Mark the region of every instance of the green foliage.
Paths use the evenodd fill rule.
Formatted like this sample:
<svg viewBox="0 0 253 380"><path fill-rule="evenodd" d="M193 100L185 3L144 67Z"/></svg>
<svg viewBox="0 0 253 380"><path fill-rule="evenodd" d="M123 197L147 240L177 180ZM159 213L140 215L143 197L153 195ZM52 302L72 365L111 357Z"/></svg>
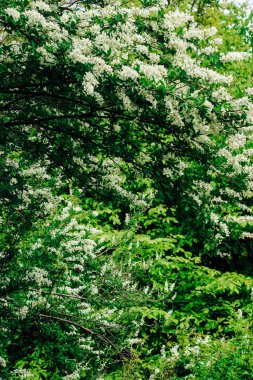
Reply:
<svg viewBox="0 0 253 380"><path fill-rule="evenodd" d="M252 76L251 58L234 52L252 51L251 16L245 8L209 0L170 2L169 6L152 1L113 3L82 1L38 1L19 0L0 2L1 39L0 54L1 63L0 108L2 125L0 139L0 265L0 377L4 379L67 380L130 380L143 379L251 380L253 376L252 346L253 248L252 197L252 88L244 95ZM233 84L228 76L231 72L237 79ZM218 34L212 29L203 28L216 25ZM217 38L223 36L223 43L219 45ZM227 62L230 49L234 53Z"/></svg>

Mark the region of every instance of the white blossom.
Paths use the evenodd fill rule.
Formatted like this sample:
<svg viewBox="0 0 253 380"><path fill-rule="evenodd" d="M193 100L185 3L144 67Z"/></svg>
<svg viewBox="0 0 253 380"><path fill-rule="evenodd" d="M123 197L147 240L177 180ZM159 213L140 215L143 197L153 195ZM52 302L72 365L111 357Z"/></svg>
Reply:
<svg viewBox="0 0 253 380"><path fill-rule="evenodd" d="M226 62L241 61L246 59L252 56L250 55L252 54L245 52L228 52L230 53L222 54L221 55L221 61L225 63Z"/></svg>
<svg viewBox="0 0 253 380"><path fill-rule="evenodd" d="M11 17L16 21L18 21L20 17L20 14L18 10L14 8L7 8L5 11L6 14Z"/></svg>

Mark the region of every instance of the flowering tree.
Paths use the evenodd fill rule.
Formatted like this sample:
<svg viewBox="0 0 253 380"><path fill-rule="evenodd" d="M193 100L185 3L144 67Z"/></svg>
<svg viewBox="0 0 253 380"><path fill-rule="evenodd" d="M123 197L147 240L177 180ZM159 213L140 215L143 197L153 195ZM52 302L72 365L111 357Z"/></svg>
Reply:
<svg viewBox="0 0 253 380"><path fill-rule="evenodd" d="M19 250L33 265L33 269L24 271L18 256L10 257L11 262L20 269L20 277L28 287L40 320L50 318L57 322L68 324L70 319L58 315L60 311L68 314L77 309L76 320L82 320L82 311L73 302L61 310L57 297L67 298L69 293L63 289L72 288L72 296L82 297L81 283L89 283L85 294L92 298L96 291L94 275L103 269L95 267L93 273L80 270L91 257L98 266L96 255L92 256L92 239L88 242L89 229L68 220L69 215L54 216L59 200L56 189L71 181L84 188L86 195L94 193L98 197L108 197L108 192L135 204L144 204L144 200L137 197L132 186L127 185L127 178L148 178L152 183L153 197L157 196L169 207L174 207L180 226L180 232L189 236L195 244L195 251L206 257L233 255L234 240L252 238L251 198L253 185L250 141L252 133L252 88L242 99L234 99L227 90L233 79L221 73L228 62L249 58L247 53L220 54L217 49L222 40L215 37L216 28L199 29L191 15L177 11L172 12L163 4L145 4L141 7L110 3L17 0L0 2L1 43L1 65L0 106L2 118L1 143L4 156L2 163L7 175L5 190L1 194L2 201L1 210L2 218L7 220L6 211L12 205L13 229L3 232L3 257L6 261L6 242L16 230L17 240L11 252ZM102 296L94 309L86 305L88 327L71 319L72 330L67 330L66 336L76 335L75 329L84 329L99 340L106 339L101 333L112 314L120 317L120 310L103 312L103 320L99 326L94 322L101 321ZM45 231L45 241L33 241L29 232L32 216L47 215L52 219L36 229ZM74 366L65 365L64 374L76 373L76 379L85 373L81 350ZM21 319L29 315L30 304L27 300L16 308ZM48 252L46 257L55 271L47 270L47 261L42 260L39 268L37 261L44 244ZM39 200L30 183L31 179L41 178ZM58 278L57 265L63 265L70 279ZM7 282L15 276L8 265L5 270ZM49 303L57 314L47 312ZM54 263L50 262L50 253L55 252ZM23 218L21 223L17 216L21 212ZM124 289L124 275L121 284ZM109 349L105 355L112 355Z"/></svg>
<svg viewBox="0 0 253 380"><path fill-rule="evenodd" d="M236 221L237 214L240 222L249 209L247 199L251 191L251 150L247 148L248 137L251 132L252 106L247 95L242 99L233 99L225 88L234 79L211 69L214 65L218 68L230 61L248 58L248 53L217 54L217 46L221 41L215 37L215 28L200 30L194 23L191 15L178 12L171 12L161 5L139 8L114 5L88 5L81 7L61 2L37 2L17 1L10 7L1 11L2 37L2 68L1 92L2 109L5 114L2 125L5 144L16 144L30 156L45 157L54 165L63 168L69 177L81 176L87 188L94 188L94 173L100 164L92 162L94 156L113 159L118 158L127 163L129 171L142 171L145 176L156 178L156 187L162 190L167 203L178 206L178 213L183 219L196 217L204 227L202 237L213 233L217 244L230 235L229 229ZM228 198L236 207L235 216L231 219L226 206Z"/></svg>

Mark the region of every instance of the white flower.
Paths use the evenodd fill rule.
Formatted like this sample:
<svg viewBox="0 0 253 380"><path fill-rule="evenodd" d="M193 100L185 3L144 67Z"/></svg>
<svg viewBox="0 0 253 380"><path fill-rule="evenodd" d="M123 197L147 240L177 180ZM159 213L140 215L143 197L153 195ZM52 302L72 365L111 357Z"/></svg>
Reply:
<svg viewBox="0 0 253 380"><path fill-rule="evenodd" d="M119 73L119 78L123 80L126 80L130 79L134 81L137 79L138 79L139 75L136 70L135 70L128 66L123 66L120 72Z"/></svg>
<svg viewBox="0 0 253 380"><path fill-rule="evenodd" d="M17 184L18 182L16 178L12 178L10 181L10 184L13 185Z"/></svg>
<svg viewBox="0 0 253 380"><path fill-rule="evenodd" d="M165 344L164 346L163 344L160 352L162 357L165 358L166 356Z"/></svg>
<svg viewBox="0 0 253 380"><path fill-rule="evenodd" d="M190 21L194 21L194 19L192 15L178 11L174 11L176 12L168 12L164 17L164 26L169 30L173 30L179 27L183 26Z"/></svg>
<svg viewBox="0 0 253 380"><path fill-rule="evenodd" d="M48 274L44 269L35 267L27 276L27 280L34 280L38 286L49 286L52 284L51 280L48 279Z"/></svg>
<svg viewBox="0 0 253 380"><path fill-rule="evenodd" d="M151 62L156 64L159 63L160 59L160 56L159 55L154 53L150 53L149 56L149 58Z"/></svg>
<svg viewBox="0 0 253 380"><path fill-rule="evenodd" d="M217 37L213 39L212 38L212 43L215 45L221 45L223 41L222 38L218 37Z"/></svg>
<svg viewBox="0 0 253 380"><path fill-rule="evenodd" d="M219 219L218 215L212 212L211 211L210 217L211 221L215 223L216 224L220 223L219 222Z"/></svg>
<svg viewBox="0 0 253 380"><path fill-rule="evenodd" d="M27 316L29 309L27 306L23 306L23 307L19 309L19 315L21 319L23 319Z"/></svg>
<svg viewBox="0 0 253 380"><path fill-rule="evenodd" d="M99 291L97 286L92 286L91 289L91 293L95 295L96 293L97 295Z"/></svg>
<svg viewBox="0 0 253 380"><path fill-rule="evenodd" d="M140 72L146 76L149 79L156 81L156 82L161 81L167 76L167 70L164 66L156 64L145 64L141 62L140 63Z"/></svg>
<svg viewBox="0 0 253 380"><path fill-rule="evenodd" d="M179 357L179 353L178 350L179 346L177 345L176 345L170 349L170 351L173 357L174 356L175 358Z"/></svg>
<svg viewBox="0 0 253 380"><path fill-rule="evenodd" d="M250 88L246 89L246 94L250 96L253 96L253 88Z"/></svg>
<svg viewBox="0 0 253 380"><path fill-rule="evenodd" d="M245 52L228 52L230 53L222 54L221 55L221 61L225 63L228 62L237 61L241 61L246 59L252 56L250 55L252 54Z"/></svg>
<svg viewBox="0 0 253 380"><path fill-rule="evenodd" d="M99 83L98 81L93 74L89 72L84 75L83 84L84 91L88 94L86 95L93 95L94 93L95 88Z"/></svg>
<svg viewBox="0 0 253 380"><path fill-rule="evenodd" d="M208 344L206 343L210 342L210 336L208 335L206 335L202 342L202 344Z"/></svg>
<svg viewBox="0 0 253 380"><path fill-rule="evenodd" d="M240 237L243 239L250 238L248 239L253 239L253 233L247 232L244 231L241 235Z"/></svg>
<svg viewBox="0 0 253 380"><path fill-rule="evenodd" d="M70 18L70 14L65 12L64 12L60 18L60 21L65 24L66 23L68 22Z"/></svg>
<svg viewBox="0 0 253 380"><path fill-rule="evenodd" d="M129 338L127 341L131 346L135 344L137 344L141 342L142 342L142 340L138 338Z"/></svg>
<svg viewBox="0 0 253 380"><path fill-rule="evenodd" d="M79 206L75 206L74 208L73 206L73 211L77 212L81 212L82 210L83 209Z"/></svg>
<svg viewBox="0 0 253 380"><path fill-rule="evenodd" d="M172 300L176 300L175 299L177 295L177 293L173 293L175 294L171 297Z"/></svg>
<svg viewBox="0 0 253 380"><path fill-rule="evenodd" d="M32 9L36 9L36 8L42 11L50 12L51 10L50 5L42 1L38 0L36 1L32 1L30 5Z"/></svg>
<svg viewBox="0 0 253 380"><path fill-rule="evenodd" d="M237 314L238 315L238 319L239 319L243 318L243 314L241 309L238 309Z"/></svg>
<svg viewBox="0 0 253 380"><path fill-rule="evenodd" d="M12 8L7 8L5 11L5 13L11 17L16 21L18 21L20 17L20 14L16 9Z"/></svg>
<svg viewBox="0 0 253 380"><path fill-rule="evenodd" d="M79 380L80 378L80 372L77 370L71 374L68 375L63 377L62 379L65 380Z"/></svg>
<svg viewBox="0 0 253 380"><path fill-rule="evenodd" d="M166 319L170 319L168 318L172 315L173 311L174 310L171 310L166 313L164 318Z"/></svg>
<svg viewBox="0 0 253 380"><path fill-rule="evenodd" d="M47 27L47 22L44 16L36 10L34 9L32 10L28 10L24 12L28 19L28 25L34 26L39 24L40 25L46 29Z"/></svg>
<svg viewBox="0 0 253 380"><path fill-rule="evenodd" d="M4 358L0 356L0 366L5 367L6 367L7 364L5 359Z"/></svg>
<svg viewBox="0 0 253 380"><path fill-rule="evenodd" d="M17 378L16 377L16 375L18 380L33 379L34 377L34 375L27 369L17 369L13 371L12 372L12 373L15 377L13 378Z"/></svg>

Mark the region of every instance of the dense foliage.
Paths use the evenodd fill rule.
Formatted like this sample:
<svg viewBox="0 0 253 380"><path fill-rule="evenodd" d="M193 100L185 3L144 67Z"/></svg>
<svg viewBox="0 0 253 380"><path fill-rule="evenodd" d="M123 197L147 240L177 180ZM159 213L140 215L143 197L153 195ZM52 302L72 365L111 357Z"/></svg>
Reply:
<svg viewBox="0 0 253 380"><path fill-rule="evenodd" d="M252 276L253 236L252 198L253 186L252 153L253 90L250 86L251 38L249 13L243 8L218 4L212 1L182 2L179 10L177 2L115 2L2 0L0 7L1 44L0 49L1 70L0 95L1 126L0 253L1 272L0 283L0 372L3 379L108 379L253 379L252 344L252 312L253 280ZM235 33L228 33L232 13ZM217 20L223 20L224 28L216 31Z"/></svg>

